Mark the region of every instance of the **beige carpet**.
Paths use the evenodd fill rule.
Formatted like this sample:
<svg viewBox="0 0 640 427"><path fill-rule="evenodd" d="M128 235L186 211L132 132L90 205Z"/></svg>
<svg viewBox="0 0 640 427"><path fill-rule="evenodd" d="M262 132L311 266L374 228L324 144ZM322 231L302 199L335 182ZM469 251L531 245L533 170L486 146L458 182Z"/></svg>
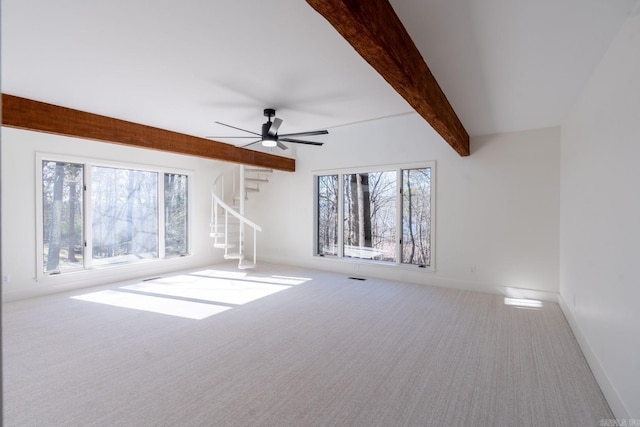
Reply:
<svg viewBox="0 0 640 427"><path fill-rule="evenodd" d="M377 280L358 281L336 274L263 264L257 271L240 273L227 265L173 277L75 292L5 304L3 309L5 426L595 426L612 415L557 304L545 303L539 310L507 306L500 296Z"/></svg>

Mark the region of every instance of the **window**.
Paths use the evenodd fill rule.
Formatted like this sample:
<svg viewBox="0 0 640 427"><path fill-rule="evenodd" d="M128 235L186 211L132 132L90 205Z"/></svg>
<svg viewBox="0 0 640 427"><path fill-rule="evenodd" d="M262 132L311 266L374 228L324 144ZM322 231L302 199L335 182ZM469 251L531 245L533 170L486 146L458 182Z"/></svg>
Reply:
<svg viewBox="0 0 640 427"><path fill-rule="evenodd" d="M165 256L177 256L186 255L188 251L187 192L187 187L188 179L186 175L172 174L164 174L164 192L165 214Z"/></svg>
<svg viewBox="0 0 640 427"><path fill-rule="evenodd" d="M42 192L43 244L44 272L55 272L79 269L83 267L83 241L84 237L83 226L83 165L79 164L49 161L43 161L42 166Z"/></svg>
<svg viewBox="0 0 640 427"><path fill-rule="evenodd" d="M317 180L317 213L318 217L317 226L317 254L338 255L338 175L329 175L327 176L319 176Z"/></svg>
<svg viewBox="0 0 640 427"><path fill-rule="evenodd" d="M69 271L123 264L129 264L145 260L187 255L189 251L188 244L188 175L155 170L97 165L90 162L72 162L43 159L38 155L41 169L41 222L39 228L41 243L39 247L39 275L57 274Z"/></svg>
<svg viewBox="0 0 640 427"><path fill-rule="evenodd" d="M333 257L432 267L433 221L432 214L434 198L432 190L434 163L417 167L403 168L390 167L377 170L347 172L316 176L316 255Z"/></svg>
<svg viewBox="0 0 640 427"><path fill-rule="evenodd" d="M402 218L401 263L431 266L431 200L431 168L419 168L402 170Z"/></svg>
<svg viewBox="0 0 640 427"><path fill-rule="evenodd" d="M343 199L344 203L344 257L396 262L396 171L386 171L349 174L343 175L344 183Z"/></svg>
<svg viewBox="0 0 640 427"><path fill-rule="evenodd" d="M92 259L92 265L97 266L109 264L132 262L142 259L158 258L158 174L154 172L94 166L91 169Z"/></svg>

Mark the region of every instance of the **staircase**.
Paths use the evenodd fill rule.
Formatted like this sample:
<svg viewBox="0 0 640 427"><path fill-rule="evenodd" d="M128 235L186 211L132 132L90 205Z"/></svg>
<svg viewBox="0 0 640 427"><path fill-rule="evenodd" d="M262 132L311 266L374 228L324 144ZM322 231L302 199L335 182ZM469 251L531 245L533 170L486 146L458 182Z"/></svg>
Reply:
<svg viewBox="0 0 640 427"><path fill-rule="evenodd" d="M256 168L239 165L230 170L219 175L214 182L212 190L211 215L211 236L214 240L214 248L224 249L224 259L238 259L238 268L243 269L255 268L257 251L257 232L262 231L261 227L245 217L245 203L250 193L259 192L260 186L269 182L268 177L273 171L269 169ZM246 259L245 248L245 239L247 232L252 233L253 241L253 255L252 260Z"/></svg>

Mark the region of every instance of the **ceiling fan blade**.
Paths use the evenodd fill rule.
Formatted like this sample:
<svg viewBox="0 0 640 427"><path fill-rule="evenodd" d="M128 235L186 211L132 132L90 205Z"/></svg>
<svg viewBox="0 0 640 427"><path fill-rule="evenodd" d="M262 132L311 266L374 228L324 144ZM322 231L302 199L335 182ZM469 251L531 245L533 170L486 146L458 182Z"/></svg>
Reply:
<svg viewBox="0 0 640 427"><path fill-rule="evenodd" d="M272 123L268 131L268 134L272 136L274 136L276 135L279 128L283 121L282 119L278 118L274 118Z"/></svg>
<svg viewBox="0 0 640 427"><path fill-rule="evenodd" d="M204 138L211 139L221 139L238 138L255 138L255 136L207 136Z"/></svg>
<svg viewBox="0 0 640 427"><path fill-rule="evenodd" d="M278 141L277 140L277 145L280 149L285 150L289 149L288 148L287 146Z"/></svg>
<svg viewBox="0 0 640 427"><path fill-rule="evenodd" d="M216 121L215 123L218 124L232 128L238 130L249 133L259 136L261 136L260 134L252 131L247 130L233 126L219 122Z"/></svg>
<svg viewBox="0 0 640 427"><path fill-rule="evenodd" d="M245 148L249 146L253 145L262 141L263 140L259 140L255 141L251 143L241 146L240 148Z"/></svg>
<svg viewBox="0 0 640 427"><path fill-rule="evenodd" d="M304 144L310 145L321 146L324 144L320 142L302 140L289 138L279 138L280 142L281 141Z"/></svg>
<svg viewBox="0 0 640 427"><path fill-rule="evenodd" d="M297 137L300 136L308 136L323 135L328 134L328 130L320 130L316 131L313 131L303 132L284 134L278 136L283 137L295 136Z"/></svg>

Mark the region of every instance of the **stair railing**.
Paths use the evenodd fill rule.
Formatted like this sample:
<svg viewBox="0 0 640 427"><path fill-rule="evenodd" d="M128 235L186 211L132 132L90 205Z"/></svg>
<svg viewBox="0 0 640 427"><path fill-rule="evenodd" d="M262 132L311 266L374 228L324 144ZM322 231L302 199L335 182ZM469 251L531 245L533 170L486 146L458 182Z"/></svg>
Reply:
<svg viewBox="0 0 640 427"><path fill-rule="evenodd" d="M212 190L211 217L211 233L214 237L214 244L218 243L220 219L219 207L224 211L224 240L225 258L229 256L228 249L230 244L229 239L229 214L238 219L239 223L239 236L238 240L239 258L239 267L241 267L244 256L244 228L247 226L253 229L253 265L255 266L257 258L257 231L263 231L261 227L227 204L224 200L224 172L215 179ZM244 202L243 185L240 184L241 195L240 200L241 210L243 210ZM221 187L219 196L216 191L219 186ZM241 175L244 171L244 166L241 166Z"/></svg>

